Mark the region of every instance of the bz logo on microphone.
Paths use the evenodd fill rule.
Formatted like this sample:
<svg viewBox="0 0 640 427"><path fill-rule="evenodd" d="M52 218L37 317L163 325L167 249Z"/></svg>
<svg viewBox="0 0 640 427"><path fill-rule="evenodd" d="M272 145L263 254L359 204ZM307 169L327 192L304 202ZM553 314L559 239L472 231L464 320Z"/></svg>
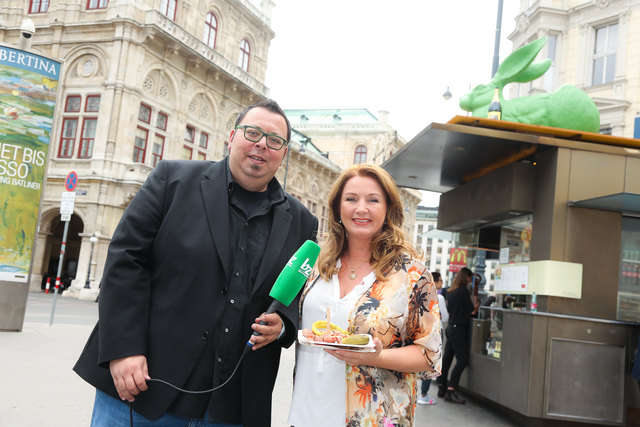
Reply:
<svg viewBox="0 0 640 427"><path fill-rule="evenodd" d="M297 258L295 254L289 259L289 260L286 265L288 266L286 267L293 267L293 263Z"/></svg>
<svg viewBox="0 0 640 427"><path fill-rule="evenodd" d="M308 279L311 272L313 268L313 266L309 264L309 259L307 258L301 266L300 265L299 272L302 274Z"/></svg>

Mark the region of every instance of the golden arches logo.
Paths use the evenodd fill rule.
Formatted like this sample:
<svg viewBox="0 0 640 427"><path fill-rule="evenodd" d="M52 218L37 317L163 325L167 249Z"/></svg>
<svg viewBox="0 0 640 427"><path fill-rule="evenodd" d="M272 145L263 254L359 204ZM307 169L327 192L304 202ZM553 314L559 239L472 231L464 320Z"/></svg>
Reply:
<svg viewBox="0 0 640 427"><path fill-rule="evenodd" d="M452 248L451 253L450 259L450 263L455 264L462 264L466 265L467 261L467 251L466 249L462 249Z"/></svg>

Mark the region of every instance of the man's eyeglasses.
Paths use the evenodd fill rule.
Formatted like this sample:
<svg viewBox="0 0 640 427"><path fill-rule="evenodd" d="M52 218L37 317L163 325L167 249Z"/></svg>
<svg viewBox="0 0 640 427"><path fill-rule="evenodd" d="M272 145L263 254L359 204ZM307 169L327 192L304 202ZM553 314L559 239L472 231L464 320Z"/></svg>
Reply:
<svg viewBox="0 0 640 427"><path fill-rule="evenodd" d="M277 135L264 132L260 129L252 126L246 125L236 126L236 129L244 129L244 137L248 140L252 142L259 142L262 138L264 136L266 140L266 145L270 148L274 150L280 150L283 146L287 145L287 141L283 138Z"/></svg>

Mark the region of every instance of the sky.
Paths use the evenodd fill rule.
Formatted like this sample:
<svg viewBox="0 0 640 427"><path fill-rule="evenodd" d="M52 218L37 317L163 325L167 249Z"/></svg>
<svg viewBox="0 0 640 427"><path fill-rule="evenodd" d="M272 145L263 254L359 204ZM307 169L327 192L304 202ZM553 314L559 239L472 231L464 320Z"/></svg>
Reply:
<svg viewBox="0 0 640 427"><path fill-rule="evenodd" d="M366 108L378 117L378 110L389 111L389 123L408 142L432 122L446 122L455 115L467 114L458 107L459 98L476 85L490 82L495 41L498 0L275 0L271 26L275 34L269 49L266 80L271 95L284 109L341 108ZM500 48L500 62L512 51L512 43L506 38L515 29L515 18L519 11L519 0L504 0ZM433 207L438 204L437 193L426 193L421 204ZM442 96L448 87L453 96L447 102Z"/></svg>

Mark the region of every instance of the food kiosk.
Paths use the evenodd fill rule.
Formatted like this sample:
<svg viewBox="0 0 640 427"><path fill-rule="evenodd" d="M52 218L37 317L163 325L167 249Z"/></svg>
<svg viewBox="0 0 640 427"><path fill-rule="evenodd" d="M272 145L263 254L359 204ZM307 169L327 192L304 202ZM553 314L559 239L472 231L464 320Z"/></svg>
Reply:
<svg viewBox="0 0 640 427"><path fill-rule="evenodd" d="M382 165L402 187L441 192L437 229L456 232L458 245L468 248L470 269L478 258L500 259L492 289L497 294L508 294L521 304L505 308L501 305L481 308L478 318L472 323L470 363L461 381L462 389L494 404L525 425L556 425L560 422L606 425L628 425L640 423L640 390L631 372L638 349L640 322L640 140L562 129L470 117L456 116L446 124L432 123ZM529 310L534 293L538 311Z"/></svg>

